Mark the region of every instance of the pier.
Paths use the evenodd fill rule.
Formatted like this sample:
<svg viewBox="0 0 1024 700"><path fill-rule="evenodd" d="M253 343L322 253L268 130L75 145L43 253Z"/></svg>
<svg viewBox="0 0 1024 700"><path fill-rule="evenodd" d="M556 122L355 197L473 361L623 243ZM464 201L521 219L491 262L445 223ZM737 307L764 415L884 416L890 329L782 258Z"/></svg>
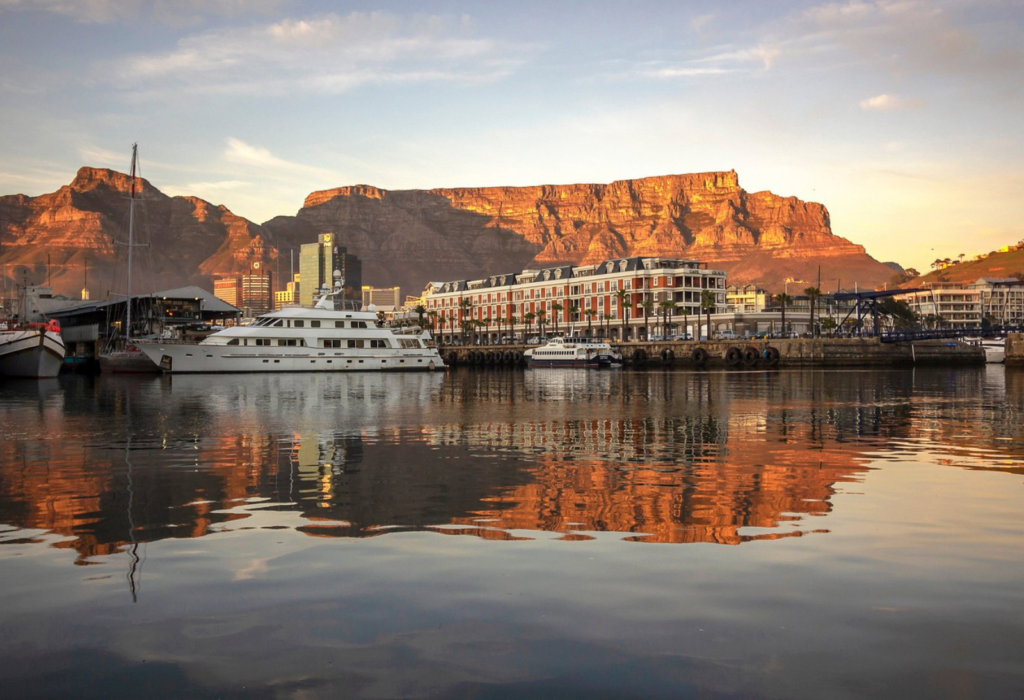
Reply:
<svg viewBox="0 0 1024 700"><path fill-rule="evenodd" d="M828 367L938 365L961 365L984 364L985 356L981 346L958 340L927 339L911 342L884 342L879 338L825 338L696 341L629 342L611 344L622 353L626 364L633 366L654 366L758 368L785 366L824 366ZM526 350L536 346L518 345L484 345L462 346L445 345L441 350L441 355L449 366L519 367L525 364L523 357ZM1024 365L1024 334L1011 335L1007 342L1007 363L1016 362Z"/></svg>

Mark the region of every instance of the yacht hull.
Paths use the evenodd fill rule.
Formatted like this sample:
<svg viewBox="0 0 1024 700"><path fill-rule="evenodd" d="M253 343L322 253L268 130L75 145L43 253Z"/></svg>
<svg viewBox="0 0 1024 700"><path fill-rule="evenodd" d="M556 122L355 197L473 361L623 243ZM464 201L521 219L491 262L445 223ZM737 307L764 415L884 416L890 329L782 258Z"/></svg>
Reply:
<svg viewBox="0 0 1024 700"><path fill-rule="evenodd" d="M65 351L63 341L57 331L31 330L3 331L0 335L0 376L10 377L33 378L56 377L62 367Z"/></svg>
<svg viewBox="0 0 1024 700"><path fill-rule="evenodd" d="M165 373L219 373L389 371L427 371L441 369L445 366L436 349L387 349L350 351L299 347L276 347L263 352L254 352L254 348L220 345L139 343L140 350Z"/></svg>

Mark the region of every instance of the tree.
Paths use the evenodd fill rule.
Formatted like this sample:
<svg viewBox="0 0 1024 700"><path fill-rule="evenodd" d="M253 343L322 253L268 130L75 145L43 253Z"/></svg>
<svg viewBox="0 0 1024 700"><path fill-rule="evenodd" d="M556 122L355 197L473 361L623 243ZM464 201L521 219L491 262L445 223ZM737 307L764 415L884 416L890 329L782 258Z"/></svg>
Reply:
<svg viewBox="0 0 1024 700"><path fill-rule="evenodd" d="M473 305L471 300L467 297L461 297L458 304L459 314L459 324L463 330L463 344L465 344L466 338L465 336L468 334L468 326L466 322L470 314Z"/></svg>
<svg viewBox="0 0 1024 700"><path fill-rule="evenodd" d="M558 328L560 312L563 312L564 307L560 302L555 302L551 305L551 309L553 313L555 329L555 334L558 335Z"/></svg>
<svg viewBox="0 0 1024 700"><path fill-rule="evenodd" d="M775 296L781 306L781 315L782 337L789 337L786 324L786 306L792 302L792 297L785 293L781 293Z"/></svg>
<svg viewBox="0 0 1024 700"><path fill-rule="evenodd" d="M621 341L625 341L626 340L629 317L629 306L626 301L630 298L629 290L621 289L615 292L615 296L617 297L621 311L623 315L623 329Z"/></svg>
<svg viewBox="0 0 1024 700"><path fill-rule="evenodd" d="M654 308L654 302L650 300L644 300L640 305L644 311L644 321L645 339L649 340L650 336L649 325L649 317L650 313Z"/></svg>
<svg viewBox="0 0 1024 700"><path fill-rule="evenodd" d="M701 293L701 308L706 311L707 319L707 340L712 340L711 325L711 318L710 318L712 311L716 307L717 301L715 294L709 289L704 289Z"/></svg>
<svg viewBox="0 0 1024 700"><path fill-rule="evenodd" d="M834 331L838 325L835 319L831 317L827 317L821 320L821 328L823 332L827 332L831 337L834 333Z"/></svg>
<svg viewBox="0 0 1024 700"><path fill-rule="evenodd" d="M509 333L514 343L515 339L515 325L519 319L514 315L509 315L508 317L509 329L510 333Z"/></svg>
<svg viewBox="0 0 1024 700"><path fill-rule="evenodd" d="M592 335L592 318L598 314L593 308L588 308L583 312L587 319L587 333L588 337Z"/></svg>
<svg viewBox="0 0 1024 700"><path fill-rule="evenodd" d="M809 287L804 290L804 293L809 297L810 307L810 322L811 336L814 337L818 335L814 321L817 309L817 301L821 294L820 288L815 287Z"/></svg>
<svg viewBox="0 0 1024 700"><path fill-rule="evenodd" d="M669 322L677 306L675 301L670 299L660 302L658 306L659 306L662 312L663 321L662 322L662 336L667 340L668 334L668 328Z"/></svg>
<svg viewBox="0 0 1024 700"><path fill-rule="evenodd" d="M423 320L427 312L426 308L423 304L419 304L414 307L413 311L417 314L418 319L418 323L421 329L424 325Z"/></svg>
<svg viewBox="0 0 1024 700"><path fill-rule="evenodd" d="M536 314L531 311L524 314L524 321L527 326L527 336L532 332L532 324L536 318Z"/></svg>
<svg viewBox="0 0 1024 700"><path fill-rule="evenodd" d="M604 321L604 329L603 333L606 338L610 336L610 322L614 317L611 313L606 313L601 317Z"/></svg>
<svg viewBox="0 0 1024 700"><path fill-rule="evenodd" d="M546 335L545 327L547 318L547 314L546 310L542 310L536 312L536 316L538 323L539 329L541 337L545 337Z"/></svg>
<svg viewBox="0 0 1024 700"><path fill-rule="evenodd" d="M427 315L430 321L430 328L432 333L434 333L436 328L437 318L437 311L432 309L427 312Z"/></svg>

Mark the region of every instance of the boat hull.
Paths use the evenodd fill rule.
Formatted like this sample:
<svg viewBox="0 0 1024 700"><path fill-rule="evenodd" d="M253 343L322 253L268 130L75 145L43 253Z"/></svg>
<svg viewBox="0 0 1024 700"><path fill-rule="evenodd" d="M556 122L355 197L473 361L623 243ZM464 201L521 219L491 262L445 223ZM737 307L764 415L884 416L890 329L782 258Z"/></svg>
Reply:
<svg viewBox="0 0 1024 700"><path fill-rule="evenodd" d="M114 352L101 355L99 359L101 373L116 373L149 374L160 373L162 368L143 352Z"/></svg>
<svg viewBox="0 0 1024 700"><path fill-rule="evenodd" d="M218 373L293 372L412 371L427 371L445 368L444 362L434 348L365 350L351 351L309 348L276 347L267 352L253 352L252 348L219 345L139 343L140 350L165 373Z"/></svg>
<svg viewBox="0 0 1024 700"><path fill-rule="evenodd" d="M58 332L31 329L29 330L7 331L0 333L0 376L26 378L38 378L57 377L62 366L65 353L64 344Z"/></svg>
<svg viewBox="0 0 1024 700"><path fill-rule="evenodd" d="M617 362L611 359L528 359L528 367L533 368L605 368L622 367L621 361Z"/></svg>

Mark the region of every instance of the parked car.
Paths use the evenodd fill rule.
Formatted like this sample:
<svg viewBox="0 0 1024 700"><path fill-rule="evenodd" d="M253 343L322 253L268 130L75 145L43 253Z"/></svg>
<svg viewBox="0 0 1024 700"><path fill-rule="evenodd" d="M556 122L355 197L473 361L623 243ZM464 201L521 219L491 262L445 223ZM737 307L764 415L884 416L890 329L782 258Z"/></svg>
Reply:
<svg viewBox="0 0 1024 700"><path fill-rule="evenodd" d="M684 333L680 333L672 336L672 340L678 341L682 341L693 340L693 334L688 332Z"/></svg>
<svg viewBox="0 0 1024 700"><path fill-rule="evenodd" d="M724 340L733 340L738 339L734 331L730 329L725 329L717 333L718 337Z"/></svg>

